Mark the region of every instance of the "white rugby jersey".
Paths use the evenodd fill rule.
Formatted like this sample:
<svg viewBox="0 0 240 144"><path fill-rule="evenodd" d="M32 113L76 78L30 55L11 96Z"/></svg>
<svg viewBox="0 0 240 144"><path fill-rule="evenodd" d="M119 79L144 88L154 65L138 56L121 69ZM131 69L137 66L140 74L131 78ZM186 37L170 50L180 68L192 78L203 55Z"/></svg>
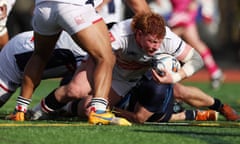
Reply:
<svg viewBox="0 0 240 144"><path fill-rule="evenodd" d="M19 84L21 81L22 76L24 68L33 51L34 47L34 44L33 31L27 31L29 32L24 32L19 34L14 37L5 45L0 54L0 59L3 63L0 63L0 78L1 80L3 76L4 77L4 81L9 84L9 82ZM45 71L60 67L66 67L60 71L56 71L49 76L42 76L47 78L52 76L53 77L57 77L68 69L66 65L72 62L74 63L79 62L84 59L87 54L87 53L77 46L77 45L72 39L66 32L63 32L60 36L60 37L56 44L52 57L53 58L49 60L47 67L46 65Z"/></svg>
<svg viewBox="0 0 240 144"><path fill-rule="evenodd" d="M114 68L114 80L117 76L120 79L122 79L130 81L138 80L147 70L151 68L151 62L154 56L150 56L146 55L138 45L135 40L134 34L132 30L131 29L131 23L132 19L128 19L126 20L121 22L113 26L111 30L110 29L110 34L113 50L115 51L117 59L116 64ZM182 39L175 34L167 27L166 28L166 34L159 49L156 51L155 55L163 53L167 53L177 57L183 53L185 48L186 44Z"/></svg>
<svg viewBox="0 0 240 144"><path fill-rule="evenodd" d="M94 7L96 7L100 5L103 1L104 0L35 0L35 4L42 3L40 2L52 1L66 3L73 4L82 5L89 4L93 4Z"/></svg>
<svg viewBox="0 0 240 144"><path fill-rule="evenodd" d="M97 12L103 17L103 18L105 22L106 23L119 22L123 19L123 13L124 11L123 4L122 0L113 0L103 6L101 10Z"/></svg>

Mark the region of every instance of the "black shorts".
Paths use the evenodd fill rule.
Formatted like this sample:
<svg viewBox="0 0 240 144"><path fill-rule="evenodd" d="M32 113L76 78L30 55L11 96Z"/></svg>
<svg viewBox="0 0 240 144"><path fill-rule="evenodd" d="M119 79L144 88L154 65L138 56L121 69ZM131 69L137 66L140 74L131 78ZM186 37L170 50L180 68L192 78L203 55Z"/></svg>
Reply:
<svg viewBox="0 0 240 144"><path fill-rule="evenodd" d="M160 84L156 83L153 79L148 79L144 77L137 86L133 88L127 96L129 97L129 102L127 108L127 110L132 111L133 113L135 105L138 102L145 108L149 111L153 113L155 113L147 120L150 122L155 122L159 120L161 120L159 122L168 122L173 112L173 105L174 101L173 92L173 85L171 84ZM128 97L124 98L127 99L127 98Z"/></svg>

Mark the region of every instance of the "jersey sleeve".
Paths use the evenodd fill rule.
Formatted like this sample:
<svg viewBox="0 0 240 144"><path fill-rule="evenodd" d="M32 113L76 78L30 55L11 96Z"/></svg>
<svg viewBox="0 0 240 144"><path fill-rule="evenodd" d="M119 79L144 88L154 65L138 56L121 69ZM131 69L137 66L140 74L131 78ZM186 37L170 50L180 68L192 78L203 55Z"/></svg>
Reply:
<svg viewBox="0 0 240 144"><path fill-rule="evenodd" d="M169 53L170 52L173 56L177 57L181 55L183 54L181 53L184 53L186 45L185 41L184 41L178 36L174 33L167 27L166 28L166 33L165 40L166 38L165 43L166 44L163 44Z"/></svg>

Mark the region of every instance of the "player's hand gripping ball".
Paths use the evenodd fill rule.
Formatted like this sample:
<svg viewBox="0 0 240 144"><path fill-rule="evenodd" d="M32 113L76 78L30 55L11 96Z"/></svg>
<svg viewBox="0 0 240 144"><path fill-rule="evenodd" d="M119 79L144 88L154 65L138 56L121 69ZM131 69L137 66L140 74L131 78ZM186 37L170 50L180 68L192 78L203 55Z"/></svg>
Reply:
<svg viewBox="0 0 240 144"><path fill-rule="evenodd" d="M153 66L152 66L155 71L161 76L164 76L165 74L164 70L166 70L172 74L176 72L178 72L178 71L181 67L181 65L179 61L173 56L169 54L158 54L160 55L156 55L153 60Z"/></svg>

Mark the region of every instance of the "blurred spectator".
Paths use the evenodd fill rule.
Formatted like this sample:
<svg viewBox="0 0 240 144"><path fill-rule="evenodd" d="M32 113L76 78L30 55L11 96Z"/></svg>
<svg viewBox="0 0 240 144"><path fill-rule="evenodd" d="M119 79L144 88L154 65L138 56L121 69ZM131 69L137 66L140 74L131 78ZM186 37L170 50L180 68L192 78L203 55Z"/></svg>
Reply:
<svg viewBox="0 0 240 144"><path fill-rule="evenodd" d="M149 2L149 6L153 12L157 13L164 17L166 21L170 16L172 11L172 6L169 0L153 0Z"/></svg>
<svg viewBox="0 0 240 144"><path fill-rule="evenodd" d="M209 73L211 81L211 85L213 89L218 89L222 83L224 79L224 76L222 71L219 67L215 61L210 49L200 38L198 31L198 29L196 23L196 19L198 12L199 4L197 0L170 0L173 9L172 14L169 20L167 21L173 32L174 32L180 36L194 48L199 52L202 57L204 61L204 63ZM208 11L206 10L203 14L207 19L208 24L212 21L212 17L213 15L212 11ZM212 0L207 0L210 1Z"/></svg>
<svg viewBox="0 0 240 144"><path fill-rule="evenodd" d="M110 24L110 25L120 21L123 19L123 13L124 9L122 0L102 0L104 1L97 9L98 13L102 16L106 24Z"/></svg>

